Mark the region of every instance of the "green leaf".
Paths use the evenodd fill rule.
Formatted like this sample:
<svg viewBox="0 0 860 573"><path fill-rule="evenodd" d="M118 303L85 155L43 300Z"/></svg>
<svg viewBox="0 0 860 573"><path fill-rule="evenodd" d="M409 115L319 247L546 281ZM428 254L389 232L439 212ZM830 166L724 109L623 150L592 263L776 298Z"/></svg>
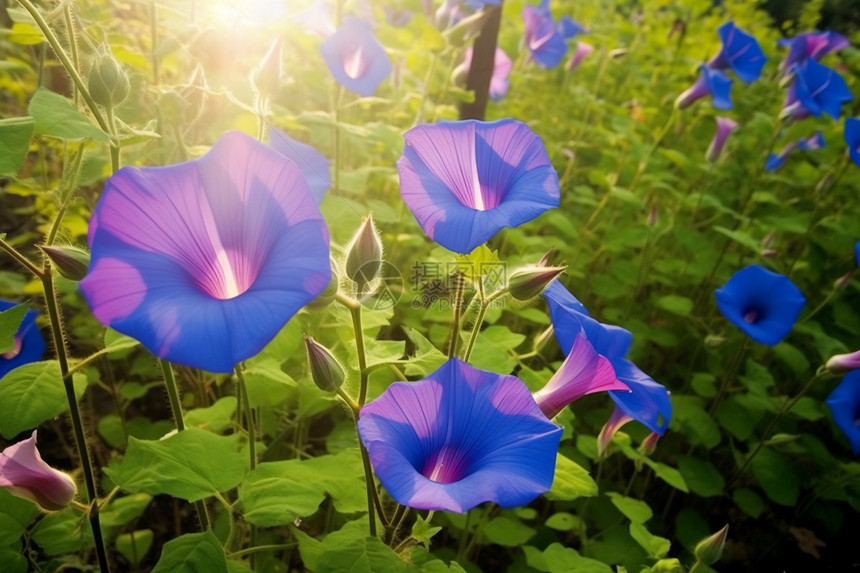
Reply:
<svg viewBox="0 0 860 573"><path fill-rule="evenodd" d="M808 371L810 367L810 362L800 349L784 341L773 347L774 354L778 359L784 363L798 376L802 375Z"/></svg>
<svg viewBox="0 0 860 573"><path fill-rule="evenodd" d="M286 401L291 394L291 389L297 386L296 382L288 375L281 370L279 362L273 359L257 360L244 372L248 391L248 397L252 407L270 407L279 405Z"/></svg>
<svg viewBox="0 0 860 573"><path fill-rule="evenodd" d="M704 460L688 456L680 456L678 459L678 468L686 484L693 493L703 497L708 497L719 495L722 491L725 485L725 480L717 469L710 463Z"/></svg>
<svg viewBox="0 0 860 573"><path fill-rule="evenodd" d="M118 535L115 541L116 550L131 563L138 566L151 547L154 536L152 529L144 529Z"/></svg>
<svg viewBox="0 0 860 573"><path fill-rule="evenodd" d="M166 494L190 501L196 501L233 488L240 483L244 474L246 458L239 452L237 436L223 437L192 427L163 440L155 441L144 441L131 437L124 459L105 469L105 473L122 489L129 492L145 492L153 495Z"/></svg>
<svg viewBox="0 0 860 573"><path fill-rule="evenodd" d="M554 479L550 491L544 494L547 499L570 501L583 497L589 497L597 495L598 487L587 471L574 461L559 453L557 457Z"/></svg>
<svg viewBox="0 0 860 573"><path fill-rule="evenodd" d="M436 370L447 360L447 356L434 346L433 343L416 330L409 327L404 327L404 331L409 338L415 345L415 355L404 365L404 373L408 376L426 376Z"/></svg>
<svg viewBox="0 0 860 573"><path fill-rule="evenodd" d="M656 300L656 305L665 310L681 316L688 316L693 309L693 301L689 298L677 295L666 295Z"/></svg>
<svg viewBox="0 0 860 573"><path fill-rule="evenodd" d="M615 492L608 492L607 495L615 507L633 523L644 524L653 516L653 512L646 502L632 498L624 496Z"/></svg>
<svg viewBox="0 0 860 573"><path fill-rule="evenodd" d="M710 449L719 444L721 440L721 434L719 428L714 420L704 409L701 405L702 401L698 397L684 396L673 396L672 400L673 406L673 415L670 427L674 430L682 432L689 437L691 442L695 444L701 444Z"/></svg>
<svg viewBox="0 0 860 573"><path fill-rule="evenodd" d="M141 343L133 338L120 333L112 329L108 328L105 330L104 341L105 349L108 354L114 353L133 348L139 345Z"/></svg>
<svg viewBox="0 0 860 573"><path fill-rule="evenodd" d="M771 448L764 447L760 450L750 464L751 471L762 488L770 499L776 503L786 506L792 506L796 504L800 489L800 483L799 478L794 468L782 455Z"/></svg>
<svg viewBox="0 0 860 573"><path fill-rule="evenodd" d="M503 516L492 519L482 530L487 539L493 543L508 547L517 547L524 544L535 535L536 531L518 520Z"/></svg>
<svg viewBox="0 0 860 573"><path fill-rule="evenodd" d="M646 457L641 459L645 464L652 468L656 476L677 489L686 493L690 491L689 490L682 475L677 469L662 463L654 461Z"/></svg>
<svg viewBox="0 0 860 573"><path fill-rule="evenodd" d="M106 143L109 139L108 135L95 125L83 114L76 109L71 101L45 88L39 88L31 99L28 110L35 122L35 134L49 136L67 140L75 140L90 139Z"/></svg>
<svg viewBox="0 0 860 573"><path fill-rule="evenodd" d="M609 565L597 560L583 557L575 550L571 548L567 548L558 543L553 543L544 550L545 562L548 568L549 573L613 573L612 569Z"/></svg>
<svg viewBox="0 0 860 573"><path fill-rule="evenodd" d="M21 45L36 45L45 41L44 37L38 28L26 22L14 22L10 32L6 39L13 43Z"/></svg>
<svg viewBox="0 0 860 573"><path fill-rule="evenodd" d="M47 514L36 526L32 534L32 540L40 546L46 554L50 556L76 552L93 545L92 533L88 518L76 509L67 508L60 511Z"/></svg>
<svg viewBox="0 0 860 573"><path fill-rule="evenodd" d="M432 537L442 530L442 526L433 526L420 515L416 515L416 520L411 529L411 537L428 549L431 541Z"/></svg>
<svg viewBox="0 0 860 573"><path fill-rule="evenodd" d="M149 505L152 500L152 496L144 493L139 493L121 497L117 497L111 500L107 507L100 511L100 519L102 527L119 527L127 524L140 517Z"/></svg>
<svg viewBox="0 0 860 573"><path fill-rule="evenodd" d="M668 539L651 534L643 524L631 523L629 529L631 535L650 556L658 559L664 557L670 549L671 544Z"/></svg>
<svg viewBox="0 0 860 573"><path fill-rule="evenodd" d="M9 372L0 381L0 434L9 439L26 430L35 428L46 421L61 415L68 410L68 403L63 384L59 364L56 360L35 362L23 365ZM73 378L76 397L80 399L86 387L87 379L83 374L77 373Z"/></svg>
<svg viewBox="0 0 860 573"><path fill-rule="evenodd" d="M737 401L732 396L721 403L717 411L717 419L722 427L729 431L734 437L740 440L746 440L751 436L755 426L756 419Z"/></svg>
<svg viewBox="0 0 860 573"><path fill-rule="evenodd" d="M7 547L0 546L0 561L3 565L3 569L4 573L27 573L29 569L29 565L28 560L24 557L23 553L19 548L6 546Z"/></svg>
<svg viewBox="0 0 860 573"><path fill-rule="evenodd" d="M22 321L27 312L28 308L26 304L19 304L4 311L0 312L0 354L8 352L14 349L15 345L15 337L20 327Z"/></svg>
<svg viewBox="0 0 860 573"><path fill-rule="evenodd" d="M195 426L215 433L219 433L232 426L233 422L232 418L237 408L237 398L233 396L227 396L218 400L211 406L204 408L198 408L190 410L184 415L184 420L187 426Z"/></svg>
<svg viewBox="0 0 860 573"><path fill-rule="evenodd" d="M560 531L567 531L578 530L582 527L582 522L580 518L569 513L564 512L560 512L552 515L547 519L544 525L552 529Z"/></svg>
<svg viewBox="0 0 860 573"><path fill-rule="evenodd" d="M765 509L765 504L761 497L753 491L747 488L741 488L733 491L733 500L743 512L752 517L757 519Z"/></svg>
<svg viewBox="0 0 860 573"><path fill-rule="evenodd" d="M211 531L201 533L187 534L172 540L165 544L160 559L150 573L228 573L227 560L222 545Z"/></svg>
<svg viewBox="0 0 860 573"><path fill-rule="evenodd" d="M15 543L22 535L26 529L40 512L36 504L29 500L13 496L5 488L0 488L0 547Z"/></svg>
<svg viewBox="0 0 860 573"><path fill-rule="evenodd" d="M345 543L330 543L331 535L323 541L324 550L317 563L314 573L339 573L343 572L356 573L372 573L377 572L396 573L406 571L406 563L389 547L376 537L367 536Z"/></svg>
<svg viewBox="0 0 860 573"><path fill-rule="evenodd" d="M26 158L29 147L29 143L34 131L35 123L32 117L17 117L0 120L0 176L13 176L17 174Z"/></svg>

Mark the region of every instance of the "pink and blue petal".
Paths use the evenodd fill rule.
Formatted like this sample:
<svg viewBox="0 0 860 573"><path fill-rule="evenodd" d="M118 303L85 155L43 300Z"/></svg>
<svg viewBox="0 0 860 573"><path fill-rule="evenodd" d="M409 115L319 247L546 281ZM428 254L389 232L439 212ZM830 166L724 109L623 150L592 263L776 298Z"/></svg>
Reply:
<svg viewBox="0 0 860 573"><path fill-rule="evenodd" d="M346 88L364 97L373 95L383 80L391 74L392 66L384 48L375 37L370 23L348 15L339 29L320 44L320 50L331 73L337 82Z"/></svg>
<svg viewBox="0 0 860 573"><path fill-rule="evenodd" d="M722 50L709 62L708 67L718 69L731 68L743 82L748 83L758 79L766 60L763 51L754 37L729 21L721 26L718 30L719 35L722 41Z"/></svg>
<svg viewBox="0 0 860 573"><path fill-rule="evenodd" d="M329 160L313 147L289 137L282 131L275 128L270 128L270 145L276 150L294 162L301 172L307 183L317 203L321 203L327 190L331 187Z"/></svg>
<svg viewBox="0 0 860 573"><path fill-rule="evenodd" d="M857 414L860 409L860 370L855 370L846 375L842 381L826 400L827 404L831 411L834 420L848 439L855 455L860 454L860 426Z"/></svg>

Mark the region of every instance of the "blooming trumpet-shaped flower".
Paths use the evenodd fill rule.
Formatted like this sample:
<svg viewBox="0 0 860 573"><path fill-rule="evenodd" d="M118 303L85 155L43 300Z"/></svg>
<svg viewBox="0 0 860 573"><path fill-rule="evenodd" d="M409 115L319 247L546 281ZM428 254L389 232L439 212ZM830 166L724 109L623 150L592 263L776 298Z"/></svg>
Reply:
<svg viewBox="0 0 860 573"><path fill-rule="evenodd" d="M384 48L373 35L371 23L348 15L339 29L320 44L320 50L330 71L338 83L350 90L364 97L373 95L382 81L392 72L392 66Z"/></svg>
<svg viewBox="0 0 860 573"><path fill-rule="evenodd" d="M583 42L577 42L573 55L565 67L569 70L573 70L579 67L583 60L594 51L594 47L587 43Z"/></svg>
<svg viewBox="0 0 860 573"><path fill-rule="evenodd" d="M858 167L860 167L860 119L856 118L848 118L845 123L844 130L844 138L848 147L848 151L851 158Z"/></svg>
<svg viewBox="0 0 860 573"><path fill-rule="evenodd" d="M860 419L857 414L860 410L860 370L855 370L846 375L838 387L831 393L826 402L831 410L834 420L848 438L851 444L854 454L860 454Z"/></svg>
<svg viewBox="0 0 860 573"><path fill-rule="evenodd" d="M711 143L706 153L706 159L711 162L716 161L721 154L728 137L738 126L737 122L730 118L724 117L716 117L717 130Z"/></svg>
<svg viewBox="0 0 860 573"><path fill-rule="evenodd" d="M566 40L585 31L584 27L566 15L558 24L553 20L548 7L548 1L543 0L539 6L526 5L522 13L525 25L525 42L531 54L531 58L540 66L546 68L552 68L559 65L567 49Z"/></svg>
<svg viewBox="0 0 860 573"><path fill-rule="evenodd" d="M428 237L450 250L461 253L468 253L495 235L501 228L525 223L550 208L557 207L560 199L558 176L539 137L525 123L505 118L491 123L471 120L416 126L404 135L406 144L402 156L398 161L402 197Z"/></svg>
<svg viewBox="0 0 860 573"><path fill-rule="evenodd" d="M485 501L493 501L504 507L523 505L549 489L553 479L556 456L562 430L544 416L525 384L516 377L479 370L457 359L450 359L426 379L416 382L397 382L388 387L382 395L362 408L358 425L359 434L380 480L391 496L401 504L420 509L464 512Z"/></svg>
<svg viewBox="0 0 860 573"><path fill-rule="evenodd" d="M665 432L672 414L672 406L666 388L652 379L626 358L632 339L632 334L624 328L600 323L589 316L584 306L556 280L542 294L548 304L556 338L563 352L568 355L573 354L579 337L585 338L597 354L605 358L612 366L616 380L627 386L629 390L616 389L609 392L610 396L623 413L661 435Z"/></svg>
<svg viewBox="0 0 860 573"><path fill-rule="evenodd" d="M742 81L748 83L758 79L766 60L763 51L754 37L729 21L721 26L718 30L719 35L722 41L722 47L719 53L707 64L710 69L724 69L731 68Z"/></svg>
<svg viewBox="0 0 860 573"><path fill-rule="evenodd" d="M14 344L13 348L4 353L0 353L0 378L19 366L39 360L45 352L45 343L35 323L37 312L29 309L22 320L17 332L14 337ZM0 313L16 306L16 303L0 300Z"/></svg>
<svg viewBox="0 0 860 573"><path fill-rule="evenodd" d="M494 67L489 86L489 95L492 100L498 102L506 96L509 88L509 82L508 77L512 68L512 62L508 55L501 48L497 48L494 57ZM463 63L456 67L452 75L464 77L468 75L471 66L473 51L472 46L466 49Z"/></svg>
<svg viewBox="0 0 860 573"><path fill-rule="evenodd" d="M230 372L236 363L256 355L303 305L314 299L331 280L328 231L308 185L297 166L275 150L240 132L227 132L202 158L166 167L123 168L109 179L91 218L88 237L92 252L89 272L79 285L96 318L106 325L135 338L161 358L216 372Z"/></svg>
<svg viewBox="0 0 860 573"><path fill-rule="evenodd" d="M35 430L31 437L7 448L0 453L0 487L6 488L12 495L33 501L45 510L54 511L65 508L74 498L77 492L76 484L70 476L49 466L41 457L36 447L37 433Z"/></svg>
<svg viewBox="0 0 860 573"><path fill-rule="evenodd" d="M805 151L819 149L824 147L826 143L821 132L817 132L808 138L802 138L788 144L779 152L775 154L770 153L766 161L765 170L770 171L774 171L781 167L792 152L796 150Z"/></svg>
<svg viewBox="0 0 860 573"><path fill-rule="evenodd" d="M802 33L792 38L784 38L777 41L780 47L789 47L789 53L780 65L780 70L784 72L791 69L792 65L801 63L808 59L813 59L817 61L830 52L837 51L850 46L850 41L842 35L832 31L824 31L816 33Z"/></svg>
<svg viewBox="0 0 860 573"><path fill-rule="evenodd" d="M838 374L843 374L851 371L860 369L860 350L859 350L846 354L839 354L831 356L827 361L825 366L831 373Z"/></svg>
<svg viewBox="0 0 860 573"><path fill-rule="evenodd" d="M697 100L710 95L712 96L712 103L717 109L730 110L733 106L730 97L730 91L732 80L719 70L712 69L702 64L699 68L700 75L696 82L676 99L675 106L679 109L685 109Z"/></svg>
<svg viewBox="0 0 860 573"><path fill-rule="evenodd" d="M309 187L317 203L321 203L327 190L331 187L331 182L328 159L313 147L293 139L280 130L271 127L270 132L270 146L294 162L301 172Z"/></svg>
<svg viewBox="0 0 860 573"><path fill-rule="evenodd" d="M776 345L790 332L806 301L799 289L785 276L768 270L758 265L750 265L736 272L723 287L715 291L717 305L724 316L757 342L769 345Z"/></svg>
<svg viewBox="0 0 860 573"><path fill-rule="evenodd" d="M834 119L840 118L842 103L853 100L853 95L840 75L833 70L810 59L808 59L801 64L797 64L792 67L795 77L780 115L797 120L812 116L819 117L824 113L830 114Z"/></svg>

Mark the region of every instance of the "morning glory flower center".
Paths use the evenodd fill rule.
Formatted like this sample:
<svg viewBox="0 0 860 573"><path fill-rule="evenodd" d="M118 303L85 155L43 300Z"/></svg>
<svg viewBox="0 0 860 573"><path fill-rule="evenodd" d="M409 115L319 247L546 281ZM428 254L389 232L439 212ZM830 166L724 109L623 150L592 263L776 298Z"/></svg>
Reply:
<svg viewBox="0 0 860 573"><path fill-rule="evenodd" d="M366 69L362 57L362 46L358 45L352 53L347 53L343 58L344 71L349 78L353 79L357 79L361 77Z"/></svg>
<svg viewBox="0 0 860 573"><path fill-rule="evenodd" d="M215 258L196 280L201 290L210 296L222 300L227 300L235 298L244 293L249 289L256 279L258 269L247 260L241 252L235 251L227 252L221 245L216 245Z"/></svg>
<svg viewBox="0 0 860 573"><path fill-rule="evenodd" d="M459 448L445 445L433 453L425 460L421 469L420 473L430 480L435 482L444 484L456 482L466 477L468 470L468 465Z"/></svg>
<svg viewBox="0 0 860 573"><path fill-rule="evenodd" d="M754 324L758 320L760 313L758 309L750 309L743 313L743 318L746 322L750 324Z"/></svg>
<svg viewBox="0 0 860 573"><path fill-rule="evenodd" d="M17 334L14 338L14 345L12 349L4 353L0 353L0 358L9 360L15 358L20 352L22 347L22 343L23 337Z"/></svg>

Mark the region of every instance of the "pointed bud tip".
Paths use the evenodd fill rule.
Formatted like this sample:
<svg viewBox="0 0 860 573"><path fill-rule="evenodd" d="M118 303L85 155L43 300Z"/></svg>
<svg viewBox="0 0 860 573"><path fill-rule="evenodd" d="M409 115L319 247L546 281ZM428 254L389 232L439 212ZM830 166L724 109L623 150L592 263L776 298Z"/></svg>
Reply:
<svg viewBox="0 0 860 573"><path fill-rule="evenodd" d="M566 266L558 267L537 266L524 267L515 270L511 275L508 281L508 288L509 292L514 299L521 301L527 301L539 295L561 274L566 270Z"/></svg>
<svg viewBox="0 0 860 573"><path fill-rule="evenodd" d="M335 358L331 351L314 340L311 336L305 334L303 335L307 353L308 362L312 380L321 390L328 392L336 391L343 383L346 377L345 372L339 361Z"/></svg>
<svg viewBox="0 0 860 573"><path fill-rule="evenodd" d="M41 249L61 276L70 280L79 281L83 279L87 273L90 260L90 254L86 251L77 247L65 246L40 246Z"/></svg>
<svg viewBox="0 0 860 573"><path fill-rule="evenodd" d="M346 257L345 268L347 277L354 281L359 287L359 292L363 292L365 287L378 276L382 266L382 242L370 215L363 222L346 250Z"/></svg>
<svg viewBox="0 0 860 573"><path fill-rule="evenodd" d="M727 523L722 529L710 536L705 538L698 543L695 548L694 553L698 561L706 565L711 565L717 562L722 555L727 537L729 527Z"/></svg>

